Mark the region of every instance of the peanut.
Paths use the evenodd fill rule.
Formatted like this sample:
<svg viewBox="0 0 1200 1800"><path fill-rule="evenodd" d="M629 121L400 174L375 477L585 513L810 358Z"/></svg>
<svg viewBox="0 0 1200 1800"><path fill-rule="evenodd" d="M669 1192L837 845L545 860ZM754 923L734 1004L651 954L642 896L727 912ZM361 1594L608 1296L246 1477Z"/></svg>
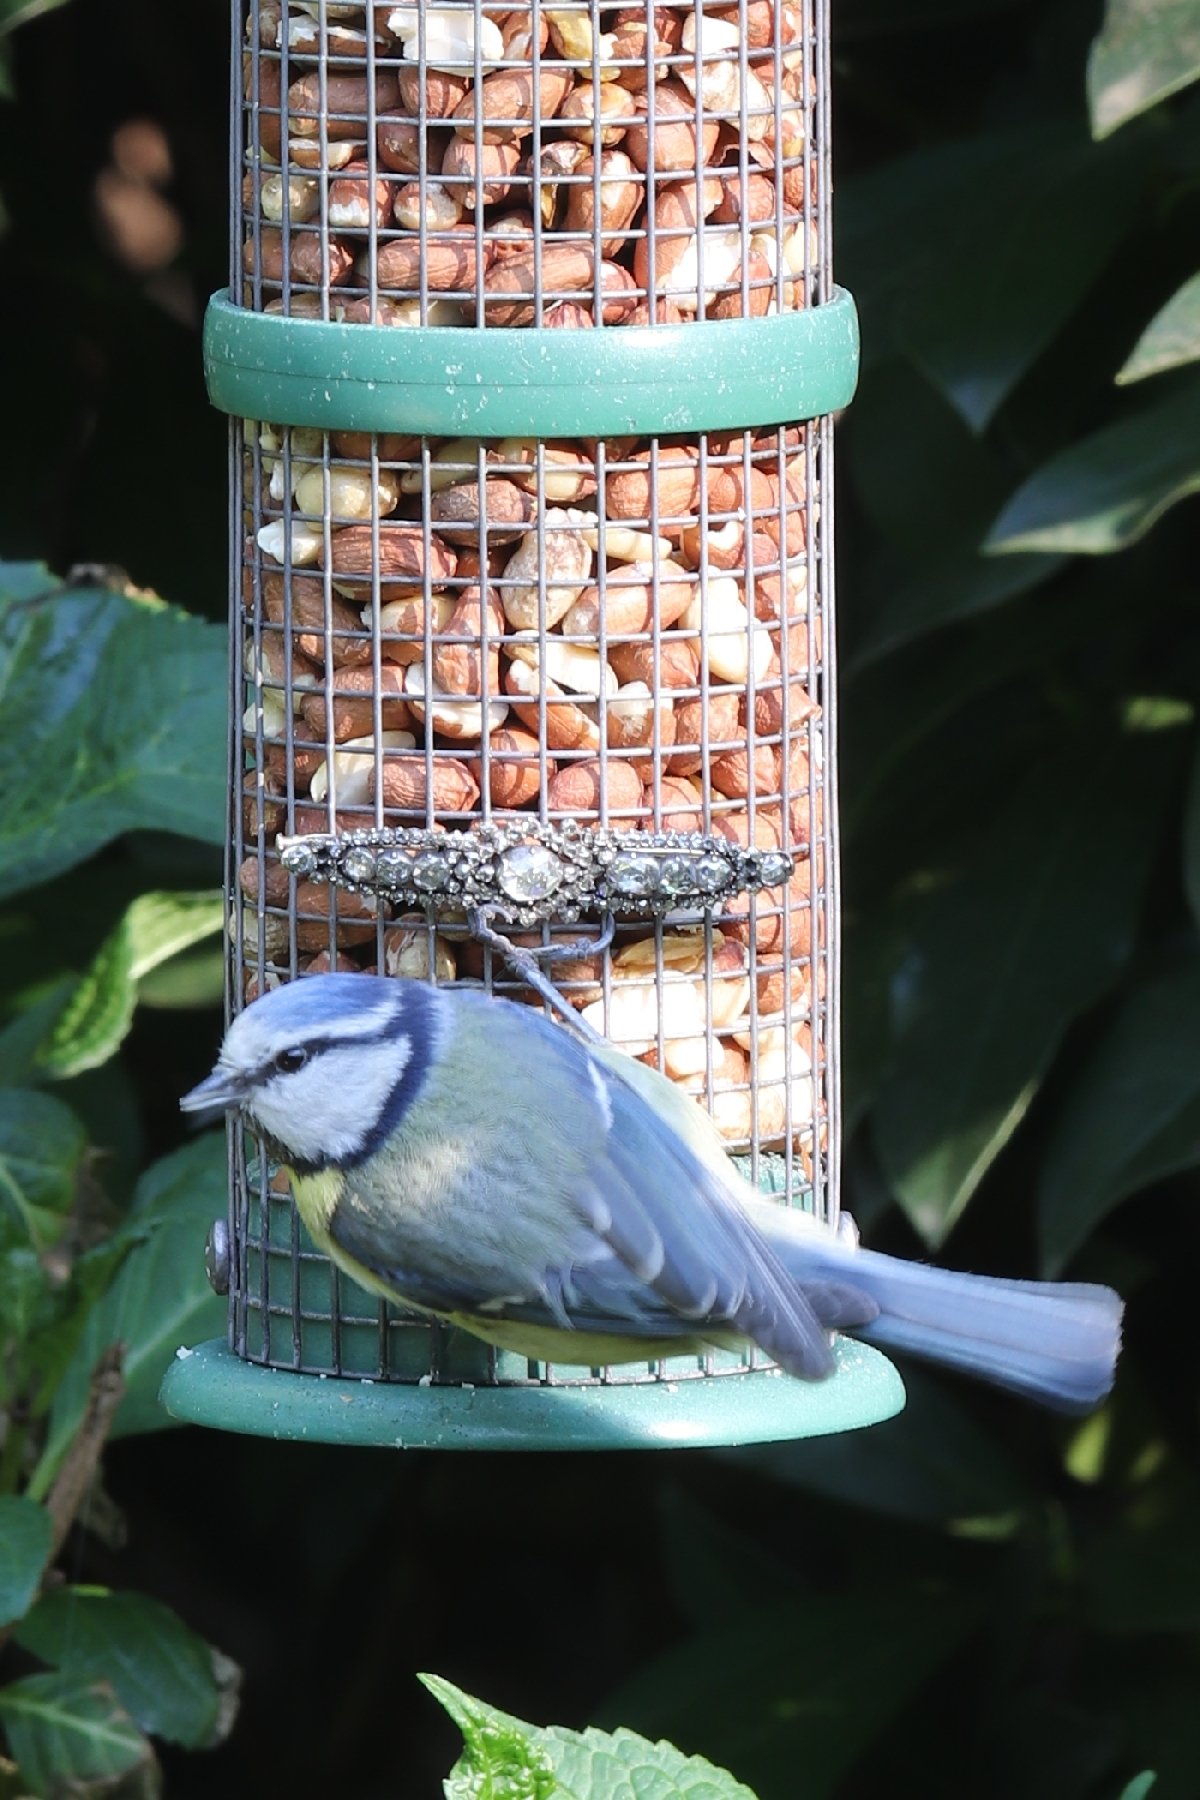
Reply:
<svg viewBox="0 0 1200 1800"><path fill-rule="evenodd" d="M537 797L542 787L542 760L537 737L530 731L517 726L503 726L491 734L487 742L486 784L491 804L498 808L518 808ZM469 759L467 766L482 790L485 780L483 756ZM556 774L557 764L553 759L545 758L547 780Z"/></svg>
<svg viewBox="0 0 1200 1800"><path fill-rule="evenodd" d="M449 118L457 134L474 138L477 118L483 121L481 138L486 145L518 140L532 133L535 117L544 124L554 117L573 87L573 74L561 64L546 62L541 65L536 85L532 68L494 71L486 76L475 92L467 94Z"/></svg>
<svg viewBox="0 0 1200 1800"><path fill-rule="evenodd" d="M599 817L615 817L635 813L641 806L642 785L634 767L629 763L614 759L572 762L560 767L547 786L547 805L551 815L558 813Z"/></svg>
<svg viewBox="0 0 1200 1800"><path fill-rule="evenodd" d="M424 752L405 757L389 757L381 766L377 783L374 767L371 773L371 799L381 794L385 809L419 814L430 818L469 813L475 807L479 794L477 782L465 763L440 753L434 755L432 766L432 783L427 782L427 766Z"/></svg>
<svg viewBox="0 0 1200 1800"><path fill-rule="evenodd" d="M438 641L432 652L431 665L435 680L446 692L457 695L496 696L500 691L498 641L505 629L506 621L498 597L489 589L485 596L478 586L468 586L460 592L453 612L440 630L445 639L464 638L465 642ZM484 622L489 640L486 658L483 653Z"/></svg>
<svg viewBox="0 0 1200 1800"><path fill-rule="evenodd" d="M366 76L339 74L329 71L323 77L315 72L299 77L288 89L288 129L293 138L317 138L323 132L330 142L359 138L370 107L379 115L395 105L399 96L396 74L392 70L378 69L375 76L373 100Z"/></svg>
<svg viewBox="0 0 1200 1800"><path fill-rule="evenodd" d="M696 107L692 96L678 80L669 79L657 82L654 93L653 132L653 167L657 173L687 173L696 169ZM644 93L637 95L634 105L635 121L625 133L624 148L637 168L644 173L648 171L651 158L649 96ZM716 147L719 128L717 120L704 117L701 128L701 164L708 167Z"/></svg>
<svg viewBox="0 0 1200 1800"><path fill-rule="evenodd" d="M648 631L656 624L665 631L687 612L695 588L680 565L666 560L653 564L634 562L607 576L602 591L598 583L587 587L562 619L562 629L565 636L598 637L602 620L605 631L615 637Z"/></svg>
<svg viewBox="0 0 1200 1800"><path fill-rule="evenodd" d="M306 694L301 707L305 722L315 738L325 739L332 713L332 734L335 742L342 745L347 739L367 737L375 729L375 696L378 691L380 725L383 730L407 730L411 723L411 711L403 697L403 676L393 664L384 664L380 669L378 689L372 667L359 667L338 672L330 690Z"/></svg>

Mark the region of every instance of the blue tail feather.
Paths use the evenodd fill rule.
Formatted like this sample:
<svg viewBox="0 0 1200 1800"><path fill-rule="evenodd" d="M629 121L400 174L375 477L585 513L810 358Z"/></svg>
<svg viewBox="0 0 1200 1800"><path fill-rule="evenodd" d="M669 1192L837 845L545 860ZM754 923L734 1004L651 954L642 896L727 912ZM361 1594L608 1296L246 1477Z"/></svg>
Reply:
<svg viewBox="0 0 1200 1800"><path fill-rule="evenodd" d="M1089 1284L1038 1282L967 1274L902 1260L822 1237L810 1227L790 1228L785 1207L766 1229L778 1257L797 1281L835 1281L861 1290L879 1306L879 1316L853 1333L882 1349L900 1351L965 1372L1060 1410L1082 1412L1097 1406L1111 1390L1121 1339L1122 1301L1110 1288ZM764 1226L764 1209L755 1208L755 1221Z"/></svg>

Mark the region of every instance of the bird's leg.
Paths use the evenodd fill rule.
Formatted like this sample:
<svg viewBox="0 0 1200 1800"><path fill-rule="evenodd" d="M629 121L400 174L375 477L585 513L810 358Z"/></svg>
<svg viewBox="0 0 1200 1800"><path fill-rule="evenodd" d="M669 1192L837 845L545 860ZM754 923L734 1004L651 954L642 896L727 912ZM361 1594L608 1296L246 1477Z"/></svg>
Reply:
<svg viewBox="0 0 1200 1800"><path fill-rule="evenodd" d="M470 910L467 915L469 929L476 939L501 957L562 1019L575 1034L588 1044L604 1044L604 1037L582 1019L539 966L539 960L550 954L554 956L579 955L604 949L612 942L613 924L611 914L599 938L558 946L527 947L516 945L489 924L491 908L482 907Z"/></svg>
<svg viewBox="0 0 1200 1800"><path fill-rule="evenodd" d="M603 952L611 946L615 930L615 917L609 912L605 917L605 922L598 935L592 938L583 938L564 943L554 943L539 947L531 947L530 954L542 961L578 959Z"/></svg>

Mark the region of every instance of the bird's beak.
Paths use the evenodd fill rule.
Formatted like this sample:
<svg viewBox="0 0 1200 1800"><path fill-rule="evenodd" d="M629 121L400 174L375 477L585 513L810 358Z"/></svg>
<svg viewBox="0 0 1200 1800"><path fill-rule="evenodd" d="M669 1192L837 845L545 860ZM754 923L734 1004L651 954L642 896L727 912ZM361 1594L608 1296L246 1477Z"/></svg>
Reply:
<svg viewBox="0 0 1200 1800"><path fill-rule="evenodd" d="M216 1113L241 1104L247 1092L246 1082L242 1076L218 1066L209 1076L181 1098L179 1104L182 1111L190 1113Z"/></svg>

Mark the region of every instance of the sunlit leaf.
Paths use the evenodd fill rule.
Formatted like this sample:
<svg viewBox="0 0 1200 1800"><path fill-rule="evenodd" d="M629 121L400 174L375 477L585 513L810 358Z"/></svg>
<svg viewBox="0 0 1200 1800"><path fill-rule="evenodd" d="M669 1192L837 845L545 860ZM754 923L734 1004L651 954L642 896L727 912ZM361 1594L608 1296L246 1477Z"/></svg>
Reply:
<svg viewBox="0 0 1200 1800"><path fill-rule="evenodd" d="M993 526L985 547L992 552L1050 552L1104 554L1124 548L1142 536L1169 507L1200 489L1200 382L1192 380L1176 386L1169 396L1077 441L1035 471L1012 496Z"/></svg>
<svg viewBox="0 0 1200 1800"><path fill-rule="evenodd" d="M1118 383L1127 384L1197 360L1200 356L1200 274L1196 274L1175 292L1146 328L1116 378Z"/></svg>
<svg viewBox="0 0 1200 1800"><path fill-rule="evenodd" d="M0 0L0 34L7 33L28 22L65 4L67 0Z"/></svg>
<svg viewBox="0 0 1200 1800"><path fill-rule="evenodd" d="M1200 14L1193 0L1107 0L1103 27L1093 43L1088 63L1087 86L1093 132L1098 139L1106 136L1131 119L1200 77Z"/></svg>
<svg viewBox="0 0 1200 1800"><path fill-rule="evenodd" d="M63 1079L103 1064L115 1053L133 1022L140 981L163 962L221 930L225 906L219 894L146 893L133 902L80 981L41 1052L40 1062L47 1073Z"/></svg>
<svg viewBox="0 0 1200 1800"><path fill-rule="evenodd" d="M622 1727L609 1734L591 1728L578 1732L558 1727L535 1727L493 1708L435 1675L418 1677L445 1708L464 1735L464 1752L445 1784L446 1800L597 1800L631 1800L634 1795L650 1800L756 1800L751 1791L725 1771L700 1758L685 1755L666 1742L651 1743Z"/></svg>

